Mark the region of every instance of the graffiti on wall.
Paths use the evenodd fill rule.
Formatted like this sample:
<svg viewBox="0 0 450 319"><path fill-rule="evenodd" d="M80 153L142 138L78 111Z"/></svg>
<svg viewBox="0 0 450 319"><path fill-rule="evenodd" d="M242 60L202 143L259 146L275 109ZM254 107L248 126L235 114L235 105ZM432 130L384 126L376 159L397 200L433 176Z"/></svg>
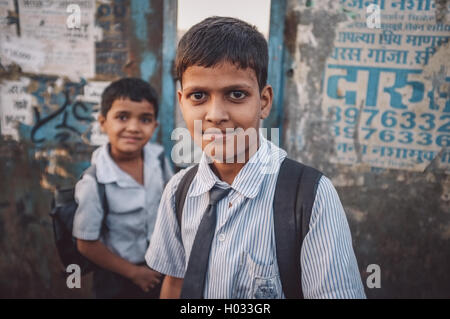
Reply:
<svg viewBox="0 0 450 319"><path fill-rule="evenodd" d="M450 66L448 61L450 32L450 24L436 22L434 1L427 0L413 1L391 0L370 1L378 6L380 14L378 27L368 28L366 9L369 1L356 0L340 1L352 14L353 20L342 25L336 32L335 46L327 61L324 80L323 111L332 120L331 133L335 139L335 155L332 162L348 164L363 163L376 167L423 171L432 161L437 162L437 167L450 169Z"/></svg>
<svg viewBox="0 0 450 319"><path fill-rule="evenodd" d="M37 80L34 86L31 86L31 94L35 97L39 106L33 106L34 120L29 137L33 143L38 144L53 142L57 142L62 143L70 141L86 141L89 137L85 135L88 130L89 125L93 120L91 116L92 104L84 101L80 101L77 97L81 94L86 83L85 79L78 83L60 83L63 81L55 81L41 78Z"/></svg>
<svg viewBox="0 0 450 319"><path fill-rule="evenodd" d="M23 138L40 145L49 142L54 138L56 142L80 141L93 145L103 144L106 140L95 120L97 119L101 93L109 81L94 81L100 79L110 80L111 77L124 76L123 67L128 60L127 21L129 17L129 0L101 1L32 1L18 0L16 9L13 0L0 1L0 27L2 31L0 45L0 61L3 66L8 66L13 63L20 67L20 72L40 74L39 77L23 77L20 84L15 81L4 80L0 85L1 119L1 133L17 140ZM20 85L20 94L12 92L11 87ZM75 13L79 15L79 20L69 21ZM72 13L68 8L75 5L79 8ZM15 33L16 25L20 25L18 34ZM18 111L20 103L27 105ZM90 127L85 126L91 121Z"/></svg>
<svg viewBox="0 0 450 319"><path fill-rule="evenodd" d="M34 79L23 77L18 81L3 81L0 87L0 119L1 135L9 136L16 140L25 139L39 146L52 141L57 142L65 142L69 141L82 142L92 145L101 145L107 141L107 136L101 132L97 120L100 108L101 95L104 89L110 82L100 81L93 81L87 82L83 80L77 83L69 82L64 83L61 79L39 78Z"/></svg>

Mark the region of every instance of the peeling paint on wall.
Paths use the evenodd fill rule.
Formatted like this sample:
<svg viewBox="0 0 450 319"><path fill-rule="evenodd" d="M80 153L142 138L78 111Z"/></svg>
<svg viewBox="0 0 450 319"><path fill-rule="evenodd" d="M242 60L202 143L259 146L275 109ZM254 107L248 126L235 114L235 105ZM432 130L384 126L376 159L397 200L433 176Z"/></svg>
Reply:
<svg viewBox="0 0 450 319"><path fill-rule="evenodd" d="M445 42L450 35L448 14L450 2L389 0L371 1L350 0L334 1L316 1L288 0L285 19L285 47L287 54L285 61L284 108L284 144L289 156L323 171L336 187L348 219L363 284L368 275L366 269L369 264L378 264L382 268L382 289L365 289L368 298L450 298L449 274L450 260L450 220L449 147L447 143L447 107L449 100L449 44ZM408 130L414 134L423 132L431 135L432 143L417 149L407 166L401 166L396 158L397 151L389 140L399 132ZM366 6L371 3L382 5L380 29L368 29L365 23ZM377 129L378 157L385 162L369 161L365 137L369 133L364 127ZM360 111L368 108L378 110L376 127L365 126L371 111ZM378 89L370 85L374 71L379 72L380 79ZM408 115L416 121L413 129L408 127ZM393 44L400 34L403 38L398 46ZM385 74L383 68L401 70ZM357 127L354 131L342 131L348 126ZM402 64L405 53L396 51L407 51L406 63ZM382 123L381 116L389 110L395 111L384 116ZM380 137L380 131L393 130ZM424 145L429 135L422 134ZM391 45L385 42L391 35ZM404 18L399 18L401 10ZM422 162L415 160L421 156Z"/></svg>
<svg viewBox="0 0 450 319"><path fill-rule="evenodd" d="M102 30L102 41L96 43L96 80L112 80L110 78L123 77L134 70L133 59L131 58L129 37L130 31L130 5L128 0L116 1L97 1L96 16L96 23Z"/></svg>
<svg viewBox="0 0 450 319"><path fill-rule="evenodd" d="M333 7L335 2L331 1L329 5L322 2L313 2L312 7L306 7L299 1L289 1L288 6L285 27L285 40L289 58L285 63L289 64L284 96L285 113L284 117L289 120L284 123L283 127L285 131L285 144L288 152L294 154L305 163L321 163L322 161L314 158L314 152L310 149L315 145L328 145L332 153L333 139L328 132L329 120L323 117L321 105L322 104L321 87L325 60L331 53L335 36L335 31L340 23L347 20L347 16L337 11L330 10L329 6ZM308 29L309 36L303 36L300 32Z"/></svg>

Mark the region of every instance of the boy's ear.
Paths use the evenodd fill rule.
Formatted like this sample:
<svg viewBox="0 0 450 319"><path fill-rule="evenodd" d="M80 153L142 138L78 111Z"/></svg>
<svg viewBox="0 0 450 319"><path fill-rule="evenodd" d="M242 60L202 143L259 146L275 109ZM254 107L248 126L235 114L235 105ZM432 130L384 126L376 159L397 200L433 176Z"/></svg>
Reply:
<svg viewBox="0 0 450 319"><path fill-rule="evenodd" d="M98 121L100 124L101 130L104 134L105 131L104 126L104 122L105 124L106 118L101 114L99 114L98 117Z"/></svg>
<svg viewBox="0 0 450 319"><path fill-rule="evenodd" d="M182 92L181 90L178 90L177 93L179 105L181 106Z"/></svg>
<svg viewBox="0 0 450 319"><path fill-rule="evenodd" d="M266 85L263 89L260 96L261 102L261 119L263 119L267 118L270 113L272 105L273 99L273 90L271 86L270 85Z"/></svg>

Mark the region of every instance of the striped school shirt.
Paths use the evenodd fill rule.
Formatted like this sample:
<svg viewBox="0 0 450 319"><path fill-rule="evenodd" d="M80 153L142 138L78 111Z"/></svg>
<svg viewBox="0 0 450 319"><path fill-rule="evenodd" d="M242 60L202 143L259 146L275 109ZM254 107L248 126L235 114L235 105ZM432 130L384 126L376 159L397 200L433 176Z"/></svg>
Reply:
<svg viewBox="0 0 450 319"><path fill-rule="evenodd" d="M217 204L217 221L214 238L212 242L204 290L203 298L284 298L277 262L273 216L273 200L279 168L287 153L260 135L260 146L258 150L238 173L231 186L217 177L208 165L208 159L203 153L198 170L188 191L183 211L181 233L178 224L175 211L175 193L181 179L189 168L181 171L173 177L166 187L161 200L154 232L146 256L147 265L164 274L180 278L184 277L195 236L203 214L209 204L209 190L215 185L222 188L231 188L229 194ZM301 249L302 289L305 298L366 298L352 245L351 235L344 211L335 188L327 177L322 176L319 183L310 221L310 229L305 238Z"/></svg>

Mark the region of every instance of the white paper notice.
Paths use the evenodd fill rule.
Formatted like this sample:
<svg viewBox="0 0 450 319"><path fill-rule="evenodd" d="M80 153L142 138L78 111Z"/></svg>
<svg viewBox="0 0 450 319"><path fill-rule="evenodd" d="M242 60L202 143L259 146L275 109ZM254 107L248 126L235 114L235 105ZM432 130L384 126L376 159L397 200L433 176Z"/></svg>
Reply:
<svg viewBox="0 0 450 319"><path fill-rule="evenodd" d="M15 140L19 140L18 127L19 122L28 125L33 125L32 100L32 95L26 92L30 80L26 78L23 78L19 81L3 81L0 87L0 105L1 127L1 131L2 135L7 135L12 136Z"/></svg>
<svg viewBox="0 0 450 319"><path fill-rule="evenodd" d="M101 96L104 90L111 82L107 81L89 81L84 87L84 95L80 96L80 100L87 102L95 103L100 104L101 102Z"/></svg>
<svg viewBox="0 0 450 319"><path fill-rule="evenodd" d="M95 1L69 0L71 1L33 1L19 0L19 14L20 20L21 36L25 38L31 38L41 41L45 46L45 63L40 68L39 73L67 76L71 78L80 78L78 77L90 78L95 76L95 42L94 38L95 20Z"/></svg>
<svg viewBox="0 0 450 319"><path fill-rule="evenodd" d="M91 145L102 145L108 143L108 136L101 132L100 125L98 121L98 115L100 114L100 110L101 96L104 90L111 82L105 81L92 81L87 83L84 87L84 95L77 98L82 101L92 103L96 103L97 105L91 115L97 120L92 123L91 130L91 135L90 139Z"/></svg>
<svg viewBox="0 0 450 319"><path fill-rule="evenodd" d="M45 64L45 45L40 41L33 39L21 38L13 36L9 37L1 37L0 55L4 64L10 64L13 62L17 64L26 72L39 72Z"/></svg>

